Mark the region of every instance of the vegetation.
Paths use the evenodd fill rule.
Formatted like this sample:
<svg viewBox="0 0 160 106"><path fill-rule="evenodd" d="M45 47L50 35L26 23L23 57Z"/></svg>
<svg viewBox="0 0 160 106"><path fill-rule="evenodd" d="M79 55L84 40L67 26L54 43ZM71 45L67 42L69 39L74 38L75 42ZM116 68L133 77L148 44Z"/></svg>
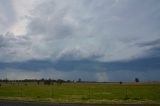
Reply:
<svg viewBox="0 0 160 106"><path fill-rule="evenodd" d="M140 82L139 79L140 78L135 78L135 82L138 82L136 83Z"/></svg>
<svg viewBox="0 0 160 106"><path fill-rule="evenodd" d="M0 98L3 99L16 99L30 101L43 101L57 103L112 103L117 101L119 104L119 102L126 103L160 103L160 84L158 83L118 83L81 83L75 83L71 82L69 83L61 81L63 80L58 80L57 83L53 82L43 82L45 83L39 82L27 82L29 81L23 82L8 82L7 80L7 83L3 82L3 84L1 81L0 92Z"/></svg>

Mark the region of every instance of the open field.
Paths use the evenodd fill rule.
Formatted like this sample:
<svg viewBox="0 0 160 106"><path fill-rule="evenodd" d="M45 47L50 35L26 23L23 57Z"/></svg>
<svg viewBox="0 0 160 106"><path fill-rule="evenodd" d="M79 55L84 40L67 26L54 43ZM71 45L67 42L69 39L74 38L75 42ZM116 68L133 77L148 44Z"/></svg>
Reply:
<svg viewBox="0 0 160 106"><path fill-rule="evenodd" d="M95 83L64 83L61 85L56 84L52 85L47 85L41 84L37 85L36 83L21 83L17 84L17 83L13 84L7 83L9 84L1 84L0 89L0 99L18 100L29 101L39 101L43 102L60 103L78 103L99 104L117 103L140 104L144 104L142 103L151 104L160 104L160 84L158 83L141 83L137 84L133 83L117 84Z"/></svg>

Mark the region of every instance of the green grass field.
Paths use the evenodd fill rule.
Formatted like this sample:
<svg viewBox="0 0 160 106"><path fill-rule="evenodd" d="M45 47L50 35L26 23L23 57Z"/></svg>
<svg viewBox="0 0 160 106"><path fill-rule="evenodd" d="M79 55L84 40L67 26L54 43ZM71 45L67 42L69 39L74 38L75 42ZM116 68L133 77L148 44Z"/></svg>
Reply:
<svg viewBox="0 0 160 106"><path fill-rule="evenodd" d="M34 83L30 83L26 84L22 83L20 84L1 84L0 89L0 98L3 99L21 100L30 101L41 101L45 102L62 103L113 103L160 103L160 84L132 84L121 84L123 85L118 84L114 84L94 83L65 83L61 85L53 84L55 85L44 85L42 84L38 85Z"/></svg>

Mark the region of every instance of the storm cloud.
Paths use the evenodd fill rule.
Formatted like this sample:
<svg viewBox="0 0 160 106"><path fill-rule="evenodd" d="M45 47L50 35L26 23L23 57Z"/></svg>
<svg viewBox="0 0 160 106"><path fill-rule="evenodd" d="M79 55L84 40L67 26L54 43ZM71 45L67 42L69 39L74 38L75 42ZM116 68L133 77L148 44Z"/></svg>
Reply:
<svg viewBox="0 0 160 106"><path fill-rule="evenodd" d="M4 22L0 27L6 28L5 32L0 30L0 70L22 70L22 73L29 72L52 72L51 69L58 73L59 72L68 78L73 79L74 75L83 72L87 72L86 76L82 75L84 79L88 77L90 72L95 77L91 80L96 80L100 81L105 80L129 80L129 77L124 73L136 73L133 77L144 75L142 79L146 80L150 79L155 80L160 80L156 76L160 70L159 63L160 65L160 41L159 43L160 35L160 29L159 31L160 24L159 20L160 16L159 12L160 10L160 1L156 0L121 0L123 1L117 0L68 0L67 2L64 0L55 0L27 1L18 2L13 0L13 1L0 2L2 14L0 16L0 23ZM113 77L119 74L120 71L122 77L117 77L114 79ZM10 20L11 21L4 21L4 17L10 17L5 19ZM146 78L149 73L152 77ZM9 4L11 8L6 9ZM29 4L25 7L24 3ZM43 77L43 75L39 75L38 77ZM8 16L12 13L12 17ZM9 73L13 71L5 71ZM31 8L27 8L28 5ZM145 71L147 74L143 74ZM101 78L99 77L104 74Z"/></svg>

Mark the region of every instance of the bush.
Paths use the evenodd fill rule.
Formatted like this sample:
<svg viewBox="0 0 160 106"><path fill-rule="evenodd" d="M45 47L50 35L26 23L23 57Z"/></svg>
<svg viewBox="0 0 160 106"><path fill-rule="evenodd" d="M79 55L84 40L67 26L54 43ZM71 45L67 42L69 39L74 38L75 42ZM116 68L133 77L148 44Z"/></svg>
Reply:
<svg viewBox="0 0 160 106"><path fill-rule="evenodd" d="M135 82L138 82L136 83L140 82L139 78L135 78Z"/></svg>
<svg viewBox="0 0 160 106"><path fill-rule="evenodd" d="M123 84L123 82L121 81L118 83Z"/></svg>

